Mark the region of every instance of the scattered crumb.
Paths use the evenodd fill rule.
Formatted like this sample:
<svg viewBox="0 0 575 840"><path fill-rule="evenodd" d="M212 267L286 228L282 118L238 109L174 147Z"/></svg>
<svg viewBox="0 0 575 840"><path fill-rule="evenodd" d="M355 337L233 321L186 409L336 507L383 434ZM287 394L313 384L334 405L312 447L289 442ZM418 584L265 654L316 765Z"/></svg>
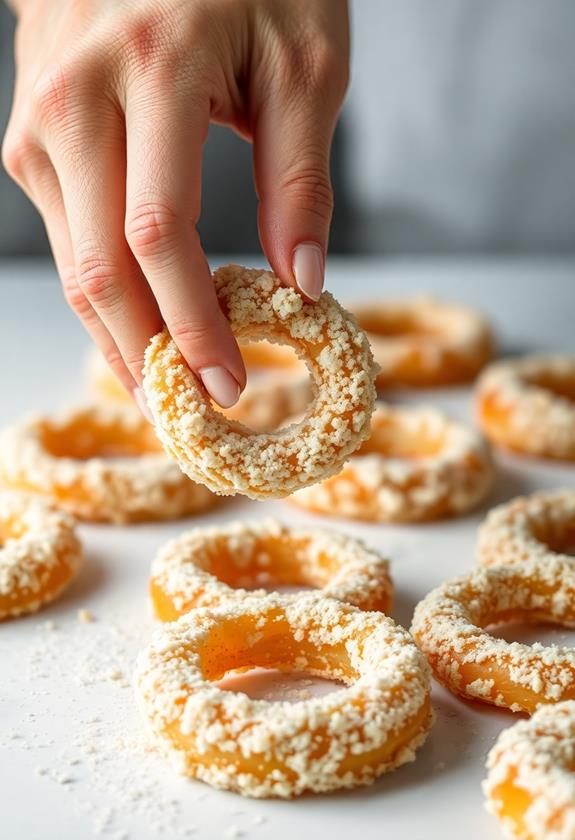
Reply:
<svg viewBox="0 0 575 840"><path fill-rule="evenodd" d="M87 623L91 623L95 621L95 617L91 611L87 609L79 609L77 613L77 617L80 622Z"/></svg>

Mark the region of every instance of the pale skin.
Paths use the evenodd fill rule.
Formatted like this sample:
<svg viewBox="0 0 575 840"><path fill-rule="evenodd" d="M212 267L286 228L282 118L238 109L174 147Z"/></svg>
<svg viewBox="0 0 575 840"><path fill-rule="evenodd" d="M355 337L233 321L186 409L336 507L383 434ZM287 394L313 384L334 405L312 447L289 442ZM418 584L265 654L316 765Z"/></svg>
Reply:
<svg viewBox="0 0 575 840"><path fill-rule="evenodd" d="M243 361L227 321L220 311L196 228L200 210L202 148L210 121L227 125L253 143L254 179L259 202L258 221L261 243L269 263L284 284L296 287L308 301L317 299L321 291L332 206L329 163L331 140L348 79L349 39L346 0L14 0L10 0L17 17L16 56L17 77L13 107L2 150L5 168L34 202L44 220L66 299L99 347L117 376L146 412L141 388L143 356L148 340L166 324L191 369L201 378L214 400L225 408L236 402L247 380Z"/></svg>

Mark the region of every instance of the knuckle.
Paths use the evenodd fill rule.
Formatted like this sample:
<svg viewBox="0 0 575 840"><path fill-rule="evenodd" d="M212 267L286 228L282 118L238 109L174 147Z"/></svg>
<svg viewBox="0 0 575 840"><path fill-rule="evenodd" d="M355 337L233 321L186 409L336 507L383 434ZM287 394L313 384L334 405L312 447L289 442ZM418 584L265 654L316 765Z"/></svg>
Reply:
<svg viewBox="0 0 575 840"><path fill-rule="evenodd" d="M285 177L282 183L282 190L288 192L301 210L319 216L323 221L330 219L333 208L333 193L330 181L326 171L323 167L315 166L310 166L305 168L301 168Z"/></svg>
<svg viewBox="0 0 575 840"><path fill-rule="evenodd" d="M170 324L170 333L178 346L195 347L202 346L213 339L213 322L210 318L202 321L172 321Z"/></svg>
<svg viewBox="0 0 575 840"><path fill-rule="evenodd" d="M125 236L131 250L138 257L151 257L160 255L173 246L174 241L178 234L180 225L178 216L168 205L160 202L145 202L136 206L129 214L126 220L125 231Z"/></svg>
<svg viewBox="0 0 575 840"><path fill-rule="evenodd" d="M84 323L91 323L94 319L94 313L90 304L77 282L75 269L72 267L61 270L61 281L65 299L70 307Z"/></svg>
<svg viewBox="0 0 575 840"><path fill-rule="evenodd" d="M47 127L60 120L68 114L71 102L76 94L78 75L63 64L55 64L44 72L33 86L30 99L33 112L40 123Z"/></svg>
<svg viewBox="0 0 575 840"><path fill-rule="evenodd" d="M77 260L76 269L77 285L85 297L95 305L102 308L112 308L117 304L120 294L118 279L120 275L117 264L110 258L97 252L81 254Z"/></svg>
<svg viewBox="0 0 575 840"><path fill-rule="evenodd" d="M25 130L18 131L14 130L7 132L2 145L2 162L4 167L10 176L16 181L20 183L24 182L26 174L33 162L37 160L40 151L36 142L32 135Z"/></svg>

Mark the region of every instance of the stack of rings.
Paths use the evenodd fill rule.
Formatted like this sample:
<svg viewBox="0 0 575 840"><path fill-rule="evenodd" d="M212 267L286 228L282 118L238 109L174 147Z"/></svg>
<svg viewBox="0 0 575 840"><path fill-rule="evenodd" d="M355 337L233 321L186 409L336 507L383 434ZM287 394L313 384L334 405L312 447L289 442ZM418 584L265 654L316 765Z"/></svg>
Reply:
<svg viewBox="0 0 575 840"><path fill-rule="evenodd" d="M507 835L524 840L571 840L575 835L575 782L573 771L575 752L575 702L567 701L554 706L544 705L528 720L521 721L501 733L487 760L488 775L483 785L489 811L496 815Z"/></svg>
<svg viewBox="0 0 575 840"><path fill-rule="evenodd" d="M337 475L319 484L301 490L289 499L298 506L328 515L344 516L362 520L386 522L418 522L461 514L476 505L486 494L492 483L493 469L489 450L480 435L434 409L420 408L401 409L379 405L372 417L370 437Z"/></svg>
<svg viewBox="0 0 575 840"><path fill-rule="evenodd" d="M476 402L479 422L487 437L500 446L522 453L545 458L574 461L575 454L575 357L563 355L533 355L521 359L496 363L487 369L478 381Z"/></svg>
<svg viewBox="0 0 575 840"><path fill-rule="evenodd" d="M415 751L424 740L432 721L428 667L408 633L382 613L366 612L331 598L270 596L225 601L220 607L193 610L177 621L163 626L138 661L135 681L138 700L160 744L173 754L183 772L217 787L256 797L292 797L307 791L322 792L368 784L379 775L413 759ZM260 666L285 671L304 670L312 675L343 681L344 689L294 704L254 700L243 694L223 690L214 683L230 671Z"/></svg>
<svg viewBox="0 0 575 840"><path fill-rule="evenodd" d="M42 499L27 494L2 491L0 495L0 620L36 611L44 604L54 600L66 587L74 577L81 563L82 549L75 532L73 520Z"/></svg>
<svg viewBox="0 0 575 840"><path fill-rule="evenodd" d="M400 300L374 301L349 307L356 316L360 327L366 330L377 363L380 367L377 383L378 387L428 387L471 382L492 355L492 337L488 324L478 312L462 305L422 296Z"/></svg>
<svg viewBox="0 0 575 840"><path fill-rule="evenodd" d="M328 293L324 292L316 304L305 303L295 290L283 287L272 273L229 266L215 271L214 282L220 305L238 340L256 340L262 338L292 346L309 367L315 396L303 420L271 433L256 433L236 421L230 420L214 409L205 390L187 366L176 345L166 330L155 336L146 350L144 370L144 389L156 421L156 431L166 450L192 479L223 495L242 493L254 499L281 497L338 472L345 461L369 435L370 419L375 399L375 367L367 339L355 322Z"/></svg>
<svg viewBox="0 0 575 840"><path fill-rule="evenodd" d="M163 453L151 427L134 407L109 405L89 407L72 411L58 417L34 417L23 423L6 430L0 437L0 479L10 488L35 492L50 497L63 509L84 520L121 523L170 519L205 510L213 505L215 498L206 488L192 483Z"/></svg>
<svg viewBox="0 0 575 840"><path fill-rule="evenodd" d="M364 610L390 611L393 591L388 561L369 549L360 541L343 535L316 529L290 529L275 520L250 523L237 523L209 528L198 528L169 543L159 554L151 566L150 595L156 617L163 621L172 621L193 608L215 606L232 597L241 603L248 596L266 597L273 586L307 586L320 588L322 596L335 598L355 605Z"/></svg>

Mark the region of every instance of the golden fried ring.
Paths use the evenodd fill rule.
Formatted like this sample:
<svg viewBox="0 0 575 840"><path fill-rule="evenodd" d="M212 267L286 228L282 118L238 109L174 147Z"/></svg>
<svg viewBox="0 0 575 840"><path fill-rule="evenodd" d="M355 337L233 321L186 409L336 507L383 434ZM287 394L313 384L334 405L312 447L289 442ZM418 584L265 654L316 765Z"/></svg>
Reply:
<svg viewBox="0 0 575 840"><path fill-rule="evenodd" d="M390 611L393 591L388 561L356 539L344 535L318 529L290 528L273 520L251 523L237 522L226 525L195 529L172 541L162 549L152 564L150 583L150 595L156 617L164 621L172 621L193 608L216 606L231 596L242 600L249 595L267 597L267 589L277 586L310 586L320 589L322 595L350 603L364 610Z"/></svg>
<svg viewBox="0 0 575 840"><path fill-rule="evenodd" d="M52 498L60 507L86 521L132 522L170 519L205 510L214 504L215 498L206 488L192 483L164 454L150 426L135 407L110 406L89 406L55 417L36 416L5 431L0 437L0 479L11 488L36 492Z"/></svg>
<svg viewBox="0 0 575 840"><path fill-rule="evenodd" d="M515 499L492 510L478 531L477 563L489 566L521 562L530 560L545 563L558 558L567 563L575 564L575 560L569 552L575 544L575 490L549 491Z"/></svg>
<svg viewBox="0 0 575 840"><path fill-rule="evenodd" d="M283 287L272 273L229 266L214 273L214 282L220 305L238 339L267 339L291 345L307 363L313 382L314 398L303 420L271 433L256 433L216 411L211 404L206 391L189 369L166 330L154 336L146 351L144 370L144 386L149 404L156 419L156 430L166 450L192 479L204 483L213 491L224 495L242 493L252 498L278 498L338 472L347 458L369 434L369 422L375 401L374 366L367 339L352 319L328 293L324 292L317 304L305 303L294 289Z"/></svg>
<svg viewBox="0 0 575 840"><path fill-rule="evenodd" d="M488 810L496 816L507 836L527 840L571 840L575 835L575 781L573 772L575 751L575 701L566 701L555 705L543 705L530 719L521 721L503 731L489 754L487 761L488 775L483 784Z"/></svg>
<svg viewBox="0 0 575 840"><path fill-rule="evenodd" d="M542 704L575 698L575 653L573 649L511 643L493 636L483 628L503 622L544 622L569 627L575 626L575 564L556 558L543 563L532 561L508 565L477 568L468 574L437 587L416 607L411 630L417 643L425 654L436 676L449 690L466 698L529 713Z"/></svg>
<svg viewBox="0 0 575 840"><path fill-rule="evenodd" d="M162 626L149 647L139 657L135 678L138 700L160 743L173 751L183 772L217 787L256 797L292 797L307 791L322 792L368 784L381 774L413 759L432 722L427 664L407 632L381 613L365 612L335 599L307 595L296 598L272 595L227 601L219 607L192 610L177 621ZM222 690L213 683L231 670L259 667L302 672L344 682L344 689L293 704L252 699L245 694Z"/></svg>
<svg viewBox="0 0 575 840"><path fill-rule="evenodd" d="M75 576L82 559L81 545L76 535L73 519L42 499L28 494L5 491L0 492L0 620L36 611L43 605L57 598Z"/></svg>
<svg viewBox="0 0 575 840"><path fill-rule="evenodd" d="M575 356L557 355L535 355L516 360L503 361L490 366L479 379L476 394L476 407L479 423L486 436L496 444L517 452L544 458L573 461L575 456Z"/></svg>
<svg viewBox="0 0 575 840"><path fill-rule="evenodd" d="M356 317L360 326L367 332L375 359L380 368L377 383L379 388L400 387L428 387L471 382L493 353L493 341L488 324L480 313L463 305L423 296L417 296L412 298L371 301L350 306L350 310Z"/></svg>
<svg viewBox="0 0 575 840"><path fill-rule="evenodd" d="M493 468L489 450L480 435L434 409L422 408L395 408L379 405L372 416L371 436L351 458L340 473L317 485L300 490L289 499L300 507L327 515L340 516L369 521L390 522L421 522L462 514L483 499L492 484Z"/></svg>

